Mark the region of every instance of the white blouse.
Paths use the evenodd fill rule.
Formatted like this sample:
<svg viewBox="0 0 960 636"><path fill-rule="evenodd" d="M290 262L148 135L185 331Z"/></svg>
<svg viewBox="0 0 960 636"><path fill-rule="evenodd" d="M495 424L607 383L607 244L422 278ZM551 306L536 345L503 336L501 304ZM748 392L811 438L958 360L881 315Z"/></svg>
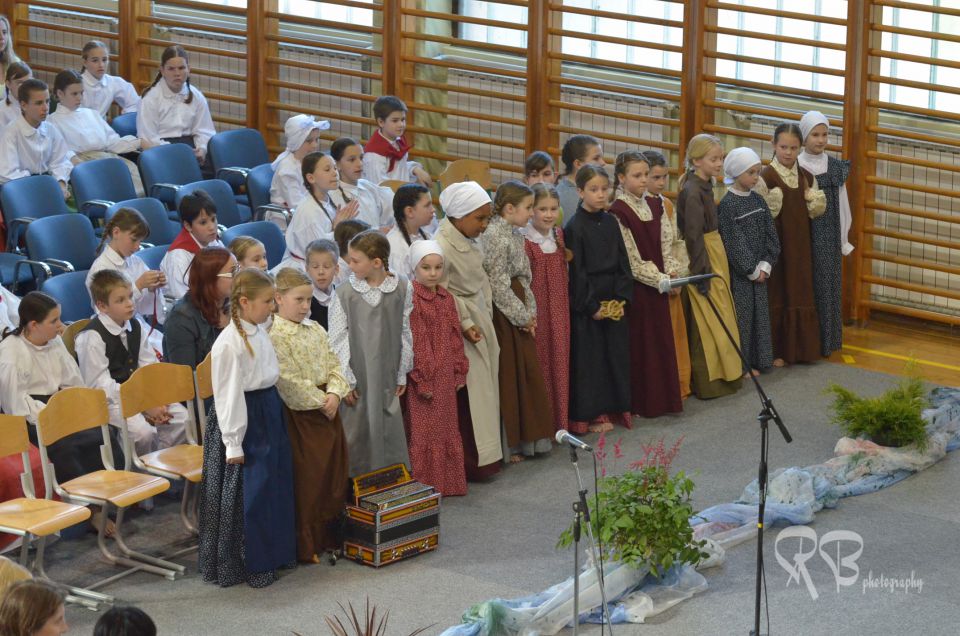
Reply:
<svg viewBox="0 0 960 636"><path fill-rule="evenodd" d="M388 157L367 151L363 154L362 163L362 175L364 179L378 185L386 180L396 180L406 182L413 182L417 180L412 171L422 166L417 162L409 160L409 152L401 159L395 161L393 170L388 170L391 161Z"/></svg>
<svg viewBox="0 0 960 636"><path fill-rule="evenodd" d="M101 117L105 117L113 103L117 103L121 107L122 113L137 112L141 100L133 85L121 77L105 74L97 81L89 72L83 71L82 76L84 90L81 105L98 113Z"/></svg>
<svg viewBox="0 0 960 636"><path fill-rule="evenodd" d="M134 136L128 136L120 137L107 122L93 110L83 107L71 110L61 104L56 111L48 117L48 121L59 130L71 151L78 153L92 151L105 151L117 154L123 154L140 150L140 140Z"/></svg>
<svg viewBox="0 0 960 636"><path fill-rule="evenodd" d="M399 227L395 226L387 233L386 237L390 245L389 268L390 271L408 278L412 278L413 272L415 264L409 262L409 255L412 243L422 240L424 240L419 232L415 232L410 235L411 246L407 244ZM429 237L426 227L421 229Z"/></svg>
<svg viewBox="0 0 960 636"><path fill-rule="evenodd" d="M356 219L365 222L375 229L395 224L392 205L394 193L390 188L383 187L361 178L355 186L340 180L338 189L329 193L331 199L338 208L347 204L349 200L359 199L359 210Z"/></svg>
<svg viewBox="0 0 960 636"><path fill-rule="evenodd" d="M107 243L92 265L86 278L86 286L89 292L93 275L97 272L106 269L116 270L124 274L133 286L133 298L137 313L148 321L156 314L158 324L163 324L166 316L166 309L163 296L163 288L159 288L155 291L148 289L139 290L136 285L136 280L145 273L151 271L141 258L135 254L125 259ZM95 312L96 306L91 294L91 304Z"/></svg>
<svg viewBox="0 0 960 636"><path fill-rule="evenodd" d="M25 416L31 423L36 424L39 412L45 407L44 403L29 397L33 395L53 395L62 388L84 386L79 367L59 337L42 346L34 345L24 337L11 335L0 341L0 408L7 414Z"/></svg>
<svg viewBox="0 0 960 636"><path fill-rule="evenodd" d="M205 156L209 140L216 132L207 101L199 89L191 86L184 85L180 92L175 94L170 89L162 78L142 99L137 118L137 136L156 144L168 144L164 139L190 136L194 137L195 147ZM191 92L194 97L189 104L185 100Z"/></svg>
<svg viewBox="0 0 960 636"><path fill-rule="evenodd" d="M195 255L194 253L184 249L174 249L166 253L160 263L160 269L165 275L167 282L165 292L170 298L179 299L183 297L189 289L188 279L189 269ZM224 247L223 243L217 239L208 244L208 247Z"/></svg>
<svg viewBox="0 0 960 636"><path fill-rule="evenodd" d="M352 273L347 281L371 307L377 307L380 303L384 293L391 293L401 284L406 285L401 334L401 356L397 378L397 386L405 386L407 382L407 374L413 369L413 343L410 319L413 307L413 286L407 279L394 275L388 275L378 287L373 287L365 279L357 279ZM328 332L331 346L340 361L342 369L351 389L356 388L357 380L350 364L349 324L338 295L334 293L328 316Z"/></svg>
<svg viewBox="0 0 960 636"><path fill-rule="evenodd" d="M218 423L226 450L226 458L231 459L243 456L242 444L247 426L247 413L244 393L275 386L280 374L278 361L273 345L265 328L241 320L242 327L253 350L253 356L248 350L235 322L231 321L216 339L211 351L212 384Z"/></svg>
<svg viewBox="0 0 960 636"><path fill-rule="evenodd" d="M18 310L20 303L20 298L5 288L0 285L0 334L7 329L15 329L19 324L19 317Z"/></svg>
<svg viewBox="0 0 960 636"><path fill-rule="evenodd" d="M109 371L109 361L106 355L106 343L97 331L80 331L75 340L75 347L82 377L87 387L103 389L106 394L109 406L114 409L120 409L120 384L114 380ZM124 345L129 348L127 335L132 329L129 320L120 325L104 314L97 314L108 333L120 337ZM141 336L138 353L138 368L156 363L157 358L141 326Z"/></svg>
<svg viewBox="0 0 960 636"><path fill-rule="evenodd" d="M292 153L280 160L276 167L270 189L270 199L273 204L289 208L295 208L310 195L305 186L302 171L301 162L295 158Z"/></svg>
<svg viewBox="0 0 960 636"><path fill-rule="evenodd" d="M22 112L18 100L14 96L8 104L6 99L0 100L0 131L4 130L21 116Z"/></svg>
<svg viewBox="0 0 960 636"><path fill-rule="evenodd" d="M74 154L68 147L61 133L52 125L44 120L36 129L28 123L24 117L18 117L16 121L6 128L0 136L0 184L13 180L39 174L50 173L59 181L68 182L73 165L70 159Z"/></svg>
<svg viewBox="0 0 960 636"><path fill-rule="evenodd" d="M286 248L283 259L294 258L303 261L306 256L306 249L308 244L315 240L323 239L334 240L333 220L338 211L329 199L320 204L313 196L309 195L298 205L285 232Z"/></svg>

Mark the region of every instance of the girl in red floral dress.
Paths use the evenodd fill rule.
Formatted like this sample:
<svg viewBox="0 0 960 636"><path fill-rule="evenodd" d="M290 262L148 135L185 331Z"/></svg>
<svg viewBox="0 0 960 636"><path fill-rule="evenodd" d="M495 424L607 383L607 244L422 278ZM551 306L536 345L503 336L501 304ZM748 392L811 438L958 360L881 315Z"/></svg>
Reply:
<svg viewBox="0 0 960 636"><path fill-rule="evenodd" d="M537 301L537 355L546 385L548 396L553 407L555 430L568 429L580 435L587 432L586 425L568 422L569 378L569 356L570 336L567 258L562 229L555 225L560 215L560 202L556 191L552 185L541 183L532 186L534 193L534 214L528 226L524 228L525 250L531 265L531 288Z"/></svg>
<svg viewBox="0 0 960 636"><path fill-rule="evenodd" d="M467 489L463 446L458 423L457 392L465 386L468 363L464 350L459 315L454 297L444 288L438 284L443 274L444 258L440 245L434 240L423 240L412 243L409 255L415 278L413 289L414 299L410 322L413 338L414 366L408 375L408 389L405 395L404 418L413 477L423 483L433 486L445 496L466 494Z"/></svg>

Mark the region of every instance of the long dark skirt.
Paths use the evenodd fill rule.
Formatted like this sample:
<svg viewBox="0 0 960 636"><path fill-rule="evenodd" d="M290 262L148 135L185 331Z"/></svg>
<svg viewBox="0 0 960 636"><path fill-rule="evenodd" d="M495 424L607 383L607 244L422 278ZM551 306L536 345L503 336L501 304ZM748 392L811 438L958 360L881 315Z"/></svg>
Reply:
<svg viewBox="0 0 960 636"><path fill-rule="evenodd" d="M293 462L294 484L294 496L296 512L297 559L302 562L311 562L314 556L329 550L339 549L341 542L338 528L349 485L348 473L349 469L347 442L338 413L332 421L319 410L295 411L284 406Z"/></svg>
<svg viewBox="0 0 960 636"><path fill-rule="evenodd" d="M501 466L499 460L483 466L478 465L479 455L475 441L469 400L468 389L465 387L457 391L457 404L459 428L463 446L465 471L468 481L487 481L500 472Z"/></svg>
<svg viewBox="0 0 960 636"><path fill-rule="evenodd" d="M248 423L242 446L244 455L244 464L227 464L221 434L214 406L208 418L204 447L203 479L201 485L199 569L205 581L226 587L245 581L253 587L265 587L277 579L276 570L296 563L296 542L292 466L289 440L282 416L282 405L275 387L245 393Z"/></svg>

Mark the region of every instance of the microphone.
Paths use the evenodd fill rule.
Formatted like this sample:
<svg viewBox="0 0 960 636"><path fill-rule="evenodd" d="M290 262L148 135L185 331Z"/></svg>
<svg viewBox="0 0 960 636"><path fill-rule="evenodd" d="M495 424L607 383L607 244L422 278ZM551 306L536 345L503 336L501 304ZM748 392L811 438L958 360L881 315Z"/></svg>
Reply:
<svg viewBox="0 0 960 636"><path fill-rule="evenodd" d="M658 289L660 293L666 293L671 289L690 284L695 284L701 281L719 276L715 273L708 273L706 274L696 275L673 279L661 280L658 284Z"/></svg>
<svg viewBox="0 0 960 636"><path fill-rule="evenodd" d="M560 444L566 443L570 445L571 447L586 451L593 451L592 447L578 438L572 435L568 431L560 429L555 436L555 440Z"/></svg>

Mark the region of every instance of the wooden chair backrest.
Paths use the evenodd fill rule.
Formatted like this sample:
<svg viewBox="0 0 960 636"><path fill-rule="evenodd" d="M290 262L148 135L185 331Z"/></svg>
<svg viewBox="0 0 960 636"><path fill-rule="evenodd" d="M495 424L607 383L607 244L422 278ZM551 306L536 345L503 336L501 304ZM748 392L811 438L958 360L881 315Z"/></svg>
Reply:
<svg viewBox="0 0 960 636"><path fill-rule="evenodd" d="M212 369L211 354L208 354L202 362L197 366L196 371L197 386L198 394L201 399L206 399L213 396L212 381Z"/></svg>
<svg viewBox="0 0 960 636"><path fill-rule="evenodd" d="M105 425L109 422L109 415L106 395L104 390L80 387L71 387L58 392L51 397L45 408L40 411L38 418L38 433L44 445L48 446L71 434Z"/></svg>
<svg viewBox="0 0 960 636"><path fill-rule="evenodd" d="M384 180L379 183L380 186L390 188L395 194L399 187L409 182L398 180Z"/></svg>
<svg viewBox="0 0 960 636"><path fill-rule="evenodd" d="M76 338L83 329L87 327L90 322L90 319L82 319L74 322L67 326L62 335L61 338L71 356L76 358L75 343Z"/></svg>
<svg viewBox="0 0 960 636"><path fill-rule="evenodd" d="M121 413L124 418L129 418L148 409L180 402L188 402L194 399L195 393L192 369L187 365L159 362L138 368L120 387Z"/></svg>
<svg viewBox="0 0 960 636"><path fill-rule="evenodd" d="M444 171L438 178L443 190L452 184L467 181L475 181L486 190L492 190L492 183L491 168L489 163L484 161L469 159L461 159L450 163Z"/></svg>
<svg viewBox="0 0 960 636"><path fill-rule="evenodd" d="M23 416L0 414L0 457L6 457L12 455L19 454L28 451L30 446L26 418Z"/></svg>

